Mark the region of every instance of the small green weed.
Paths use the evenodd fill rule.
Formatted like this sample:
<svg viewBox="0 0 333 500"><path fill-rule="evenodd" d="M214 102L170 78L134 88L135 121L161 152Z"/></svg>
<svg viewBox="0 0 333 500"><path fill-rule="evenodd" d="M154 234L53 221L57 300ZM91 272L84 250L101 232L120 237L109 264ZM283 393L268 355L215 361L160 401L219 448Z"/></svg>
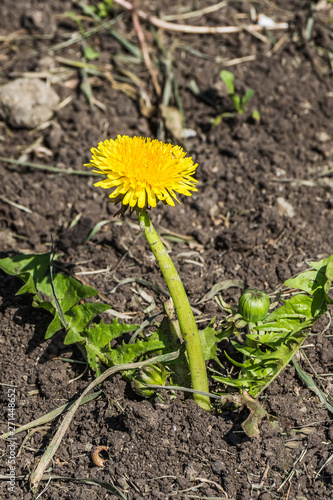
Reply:
<svg viewBox="0 0 333 500"><path fill-rule="evenodd" d="M254 89L247 89L242 97L236 93L235 88L234 81L234 77L233 73L227 70L222 70L220 73L220 77L226 86L228 91L229 98L231 99L236 114L243 115L248 103L254 93ZM213 125L218 125L224 118L229 117L233 117L235 113L224 112L216 117L213 121ZM252 117L256 122L260 122L260 114L258 110L254 110L252 113Z"/></svg>
<svg viewBox="0 0 333 500"><path fill-rule="evenodd" d="M95 5L86 5L82 2L79 2L79 6L83 9L84 13L88 15L92 12L101 19L103 19L110 15L112 8L113 4L113 0L102 0L104 1L100 1Z"/></svg>
<svg viewBox="0 0 333 500"><path fill-rule="evenodd" d="M243 97L235 92L234 80L234 76L232 72L223 69L220 73L220 77L225 84L228 90L228 94L233 103L235 111L239 114L243 114L246 106L249 100L254 94L254 89L247 89Z"/></svg>

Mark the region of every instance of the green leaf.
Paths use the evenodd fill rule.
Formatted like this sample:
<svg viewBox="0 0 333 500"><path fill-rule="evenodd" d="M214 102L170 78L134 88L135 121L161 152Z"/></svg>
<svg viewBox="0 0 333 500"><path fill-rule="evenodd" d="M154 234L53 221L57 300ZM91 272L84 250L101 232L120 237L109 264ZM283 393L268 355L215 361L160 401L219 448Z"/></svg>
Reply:
<svg viewBox="0 0 333 500"><path fill-rule="evenodd" d="M246 337L247 344L231 340L232 345L243 357L243 363L237 362L226 355L230 362L239 368L237 380L214 376L216 380L232 386L247 390L252 396L256 397L277 377L290 361L307 337L308 331L319 317L327 311L327 304L333 303L332 299L328 296L333 278L333 255L319 262L310 262L312 268L285 282L286 286L299 289L305 292L293 296L272 312L262 321L251 326L251 332ZM234 316L233 322L237 328L241 328Z"/></svg>
<svg viewBox="0 0 333 500"><path fill-rule="evenodd" d="M223 340L228 338L233 334L239 333L238 332L238 331L234 324L229 324L224 330L222 329L220 330L215 332L216 334L216 340L217 342L221 342Z"/></svg>
<svg viewBox="0 0 333 500"><path fill-rule="evenodd" d="M261 116L259 110L255 109L254 111L253 109L252 116L253 120L257 123L259 123L261 119Z"/></svg>
<svg viewBox="0 0 333 500"><path fill-rule="evenodd" d="M333 280L333 259L327 263L326 270L325 274L327 279L331 281Z"/></svg>
<svg viewBox="0 0 333 500"><path fill-rule="evenodd" d="M327 265L325 274L327 278L327 280L324 286L325 299L328 304L333 304L333 300L328 295L331 288L333 277L333 261L332 259Z"/></svg>
<svg viewBox="0 0 333 500"><path fill-rule="evenodd" d="M89 45L87 45L84 51L84 55L85 59L89 60L93 60L98 58L100 55L100 53L94 50L94 48Z"/></svg>
<svg viewBox="0 0 333 500"><path fill-rule="evenodd" d="M281 339L286 337L286 335L285 334L281 334L281 330L275 331L276 330L270 331L272 330L268 329L267 333L261 333L259 332L255 334L249 334L247 335L247 339L272 347L278 343L281 342Z"/></svg>
<svg viewBox="0 0 333 500"><path fill-rule="evenodd" d="M16 294L31 293L34 295L34 307L42 307L53 313L55 305L52 296L51 281L50 276L45 276L50 264L51 253L24 255L16 255L4 259L0 259L0 268L8 274L19 277L26 283ZM79 302L84 299L98 294L98 291L91 287L83 285L73 278L62 274L55 274L53 281L54 289L58 300L63 310L66 311Z"/></svg>
<svg viewBox="0 0 333 500"><path fill-rule="evenodd" d="M160 340L157 331L151 335L151 336L144 340L137 339L135 343L131 344L123 344L113 349L108 352L108 357L113 365L124 364L131 363L139 357L152 352L161 350L165 348L164 342Z"/></svg>
<svg viewBox="0 0 333 500"><path fill-rule="evenodd" d="M244 110L242 108L241 103L241 99L239 95L237 94L232 94L230 96L233 102L234 106L235 109L237 113L242 114L243 114Z"/></svg>
<svg viewBox="0 0 333 500"><path fill-rule="evenodd" d="M45 339L49 339L50 338L56 333L63 328L63 326L59 316L57 314L53 319L49 325L45 334Z"/></svg>
<svg viewBox="0 0 333 500"><path fill-rule="evenodd" d="M284 283L287 287L300 289L312 295L319 287L323 286L326 280L325 274L316 270L307 270L293 278L289 279Z"/></svg>
<svg viewBox="0 0 333 500"><path fill-rule="evenodd" d="M202 346L205 361L208 361L212 359L216 361L216 362L220 364L220 362L217 356L217 350L218 352L217 343L218 339L217 337L221 330L217 331L213 328L214 323L216 318L213 318L205 329L199 331L199 334Z"/></svg>
<svg viewBox="0 0 333 500"><path fill-rule="evenodd" d="M9 257L0 260L0 268L9 275L21 277L25 284L17 293L17 295L28 293L36 294L36 285L44 276L47 271L49 266L51 253L44 253L40 254L23 255L19 254Z"/></svg>
<svg viewBox="0 0 333 500"><path fill-rule="evenodd" d="M271 332L279 332L283 333L284 332L286 333L293 329L293 328L299 324L300 320L301 319L296 319L288 318L288 317L284 319L283 318L279 318L275 321L262 323L259 325L253 328L255 330Z"/></svg>
<svg viewBox="0 0 333 500"><path fill-rule="evenodd" d="M81 302L84 299L94 296L99 292L91 287L83 285L73 278L71 277L60 274L56 274L53 278L53 282L54 292L56 297L63 312L65 313L71 309L75 305ZM50 276L45 276L36 286L36 292L33 305L36 307L41 307L54 314L57 308L53 296Z"/></svg>
<svg viewBox="0 0 333 500"><path fill-rule="evenodd" d="M309 318L313 318L312 307L313 298L306 295L299 294L292 297L284 302L284 305L276 309L265 318L264 321L258 324L257 328L260 329L269 323L275 320L275 321L285 319L295 319L297 318L302 319Z"/></svg>
<svg viewBox="0 0 333 500"><path fill-rule="evenodd" d="M244 344L242 344L234 340L230 340L231 343L236 350L245 356L251 356L255 352L257 348L255 347Z"/></svg>
<svg viewBox="0 0 333 500"><path fill-rule="evenodd" d="M279 345L275 350L270 350L270 349L265 352L263 352L259 349L255 352L254 357L255 355L255 363L258 364L262 364L262 368L267 368L267 362L277 361L280 363L283 358L289 354L290 350L288 346L284 344Z"/></svg>
<svg viewBox="0 0 333 500"><path fill-rule="evenodd" d="M129 332L134 331L138 328L138 325L128 325L123 323L119 323L117 318L110 324L105 324L102 320L87 330L86 336L96 347L104 349L109 346L110 342L118 338L125 333Z"/></svg>
<svg viewBox="0 0 333 500"><path fill-rule="evenodd" d="M50 263L50 270L49 268L50 274L50 280L52 299L53 304L62 325L66 330L68 326L65 318L63 310L57 297L54 285L53 268L53 255L52 255Z"/></svg>
<svg viewBox="0 0 333 500"><path fill-rule="evenodd" d="M171 378L172 385L180 385L188 387L191 387L190 374L184 344L182 344L183 340L182 334L176 314L174 304L172 300L169 300L164 303L164 307L166 315L156 332L159 338L163 343L167 352L171 352L179 349L179 355L177 359L170 362L169 367L170 365L172 371Z"/></svg>
<svg viewBox="0 0 333 500"><path fill-rule="evenodd" d="M74 307L66 317L71 317L71 327L67 334L64 344L78 343L82 344L86 350L87 356L87 360L91 368L95 371L97 376L101 373L101 362L108 366L110 363L110 359L107 355L112 352L111 341L119 337L123 334L137 329L139 325L132 325L120 324L116 318L111 324L105 324L102 319L99 323L88 328L95 316L108 309L109 306L102 304L97 304L87 303Z"/></svg>
<svg viewBox="0 0 333 500"><path fill-rule="evenodd" d="M320 261L316 262L308 262L308 265L313 268L319 271L320 270L328 265L329 262L333 261L333 254L328 257Z"/></svg>
<svg viewBox="0 0 333 500"><path fill-rule="evenodd" d="M100 373L100 362L101 356L97 355L99 350L101 354L107 358L107 364L109 367L111 358L110 355L113 349L111 346L111 342L125 333L133 331L137 329L139 325L127 325L122 323L118 323L117 317L111 324L105 324L103 320L89 328L86 334L87 342L85 346L87 350L89 364L93 368L97 375ZM94 349L90 347L94 345Z"/></svg>
<svg viewBox="0 0 333 500"><path fill-rule="evenodd" d="M55 295L58 301L66 323L68 313L75 305L80 303L83 299L92 297L98 293L94 288L83 285L73 278L71 277L60 274L56 274L53 278L53 283ZM46 339L50 338L58 331L64 327L63 321L61 319L57 310L52 292L51 281L50 276L45 276L37 286L37 290L38 294L34 297L34 306L46 309L54 315L54 318L48 328L45 335ZM103 311L110 307L103 305ZM43 300L39 297L42 297L49 300Z"/></svg>
<svg viewBox="0 0 333 500"><path fill-rule="evenodd" d="M228 90L229 95L230 94L234 94L235 93L234 82L234 76L232 72L226 70L222 70L220 73L220 77L225 84Z"/></svg>
<svg viewBox="0 0 333 500"><path fill-rule="evenodd" d="M94 303L85 303L74 306L71 310L65 312L65 317L68 324L69 329L67 334L64 340L65 345L71 344L76 342L80 342L84 341L85 331L89 326L93 319L98 315L110 308L108 304Z"/></svg>
<svg viewBox="0 0 333 500"><path fill-rule="evenodd" d="M242 373L242 378L248 380L252 380L252 384L256 386L256 388L263 386L270 379L276 374L278 369L277 364L274 359L273 361L268 361L264 364L259 364L247 367ZM251 387L251 391L253 390Z"/></svg>
<svg viewBox="0 0 333 500"><path fill-rule="evenodd" d="M97 290L89 286L83 285L78 281L70 276L66 276L62 274L56 274L53 281L55 292L60 303L65 313L75 305L87 298L90 298L98 294ZM50 282L48 278L48 284L43 280L39 287L39 290L44 293L50 293L51 289ZM43 288L45 285L45 291Z"/></svg>
<svg viewBox="0 0 333 500"><path fill-rule="evenodd" d="M246 366L246 364L245 363L241 363L236 361L230 357L226 351L224 353L226 357L233 365L238 367L241 368L245 368Z"/></svg>
<svg viewBox="0 0 333 500"><path fill-rule="evenodd" d="M245 94L241 100L241 107L244 112L247 103L253 95L254 94L254 90L252 89L247 89L245 93Z"/></svg>
<svg viewBox="0 0 333 500"><path fill-rule="evenodd" d="M50 264L50 253L46 254L28 255L16 255L10 258L0 259L0 268L9 274L20 277L25 283L18 293L29 292L33 294L33 305L48 310L54 317L47 329L45 337L49 338L65 326L67 331L64 341L66 345L76 343L81 349L85 349L88 361L92 369L99 373L101 361L106 365L110 365L110 360L106 355L112 352L111 341L125 333L138 329L137 325L131 325L119 324L117 318L109 326L102 321L98 324L90 326L95 317L111 308L107 304L87 302L82 304L83 299L92 297L98 294L97 290L91 287L83 285L72 277L61 274L54 275L52 280L52 274L45 276ZM131 346L124 345L118 347L113 357L119 364L123 361L130 362L147 352L166 347L157 334L146 341L138 341Z"/></svg>

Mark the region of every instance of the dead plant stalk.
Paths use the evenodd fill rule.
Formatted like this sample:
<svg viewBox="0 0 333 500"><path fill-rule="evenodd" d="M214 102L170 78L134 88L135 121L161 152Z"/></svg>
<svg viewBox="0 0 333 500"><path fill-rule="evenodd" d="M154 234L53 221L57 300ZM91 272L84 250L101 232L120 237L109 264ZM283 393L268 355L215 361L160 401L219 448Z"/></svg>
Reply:
<svg viewBox="0 0 333 500"><path fill-rule="evenodd" d="M264 27L258 24L244 26L218 26L214 27L204 26L197 26L171 23L163 20L155 16L151 16L145 12L137 8L136 12L139 17L162 29L179 32L199 34L228 34L241 32L245 29L248 31L255 31L253 32L263 31ZM134 9L133 5L129 2L125 0L115 0L115 2L126 10L133 11ZM287 28L286 23L276 23L275 26L270 27L271 30L283 30Z"/></svg>

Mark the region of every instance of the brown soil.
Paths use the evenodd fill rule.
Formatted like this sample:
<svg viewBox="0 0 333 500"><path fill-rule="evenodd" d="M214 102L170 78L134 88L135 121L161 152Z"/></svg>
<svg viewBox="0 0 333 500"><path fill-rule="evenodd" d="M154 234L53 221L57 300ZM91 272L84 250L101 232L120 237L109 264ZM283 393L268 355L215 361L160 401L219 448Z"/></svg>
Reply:
<svg viewBox="0 0 333 500"><path fill-rule="evenodd" d="M258 12L290 25L286 31L262 32L260 39L247 32L229 35L196 35L158 31L159 41L165 52L158 48L148 24L142 24L162 88L166 81L168 53L172 60L187 128L196 132L183 146L198 164L199 191L176 208L159 206L152 213L153 222L166 239L170 231L189 238L166 240L193 305L216 283L227 279L244 280L252 287L273 291L285 280L306 267L306 259L317 260L332 253L332 178L324 172L332 171L333 103L331 68L332 5L321 1L322 10L312 11L310 2L278 0L274 5L269 2L252 3ZM249 440L240 428L248 412L217 409L210 415L188 400L166 394L150 402L137 397L119 375L102 384L103 397L79 408L48 472L71 478L97 478L116 485L128 500L181 498L278 499L333 499L333 460L315 475L332 453L331 413L299 379L291 365L260 398L268 412L279 417L279 430L274 430L264 421L259 438ZM52 121L38 130L12 129L0 122L0 156L79 170L90 160L89 149L102 140L124 134L156 137L159 132L159 115L147 116L139 103L100 75L90 78L95 105L90 106L80 88L79 73L73 68L61 82L55 78L64 67L57 57L80 60L82 55L80 43L55 51L49 50L78 30L75 22L61 15L67 11L83 14L75 1L34 2L1 0L1 84L24 74L59 69L54 74L53 87L67 105L57 111ZM113 219L87 245L84 240L98 221L111 218L115 211L103 190L94 188L92 177L62 175L1 162L1 196L31 210L30 214L1 200L0 217L2 258L11 251L38 252L48 251L52 233L64 267L72 273L110 268L110 272L83 276L87 282L102 292L114 310L133 315L135 323L144 321L147 304L139 295L141 285L133 283L117 287L116 293L111 293L118 279L139 277L163 286L163 281L133 218ZM44 335L50 319L47 313L33 308L29 296L15 296L20 282L2 274L0 283L1 383L16 385L16 424L29 423L73 397L94 377L89 371L80 380L68 383L83 372L83 365L56 358L83 360L79 352L62 345L63 333L45 342ZM306 344L303 370L317 373L317 381L332 398L332 325L322 334L327 322L326 317ZM16 475L25 477L31 472L57 428L57 420L49 428L41 427L24 441L25 433L18 435ZM122 84L134 84L121 73L121 56L128 55L123 46L104 29L88 40L100 54L97 65L112 64L111 74ZM117 498L103 488L70 481L51 480L41 499L88 499ZM237 90L242 94L249 87L255 91L243 115L223 120L218 126L212 126L211 119L232 108L218 73L224 68L233 71ZM250 3L226 2L226 6L214 13L180 22L215 26L250 22ZM139 2L142 9L159 16L210 6L213 2L172 1ZM142 64L129 67L140 78L154 105L158 104L148 72ZM126 14L113 27L138 46L130 14ZM102 469L92 464L91 449L100 445L108 447L110 458ZM215 315L219 321L224 315L213 300L198 306L206 322ZM17 479L14 498L33 499L27 479ZM3 385L0 433L5 431L9 388ZM0 474L8 474L6 442L1 441ZM282 213L279 197L291 204L295 213ZM0 481L1 498L10 498L7 481ZM201 93L196 97L188 88L194 79ZM249 56L253 59L229 66L228 61ZM306 39L309 17L315 16L311 35ZM225 292L224 300L236 299L238 290ZM250 117L254 108L261 112L259 124ZM86 17L82 22L86 29L96 25ZM163 297L155 296L157 307L161 312ZM79 222L71 229L70 223L80 214ZM167 133L165 139L179 142Z"/></svg>

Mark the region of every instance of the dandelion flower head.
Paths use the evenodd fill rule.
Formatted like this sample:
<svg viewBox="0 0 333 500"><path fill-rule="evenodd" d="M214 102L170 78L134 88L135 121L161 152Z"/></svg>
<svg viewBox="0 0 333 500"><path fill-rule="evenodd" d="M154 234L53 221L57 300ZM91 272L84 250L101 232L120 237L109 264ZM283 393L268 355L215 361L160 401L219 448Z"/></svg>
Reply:
<svg viewBox="0 0 333 500"><path fill-rule="evenodd" d="M105 189L116 188L109 196L113 203L122 203L127 210L129 206L132 212L135 208L154 207L160 201L171 206L175 205L174 199L179 203L175 193L191 196L191 191L198 191L195 187L196 181L192 176L195 172L197 166L181 147L142 137L118 136L116 140L109 139L99 143L97 148L91 148L92 158L90 163L84 166L95 168L93 171L108 177L94 184Z"/></svg>

